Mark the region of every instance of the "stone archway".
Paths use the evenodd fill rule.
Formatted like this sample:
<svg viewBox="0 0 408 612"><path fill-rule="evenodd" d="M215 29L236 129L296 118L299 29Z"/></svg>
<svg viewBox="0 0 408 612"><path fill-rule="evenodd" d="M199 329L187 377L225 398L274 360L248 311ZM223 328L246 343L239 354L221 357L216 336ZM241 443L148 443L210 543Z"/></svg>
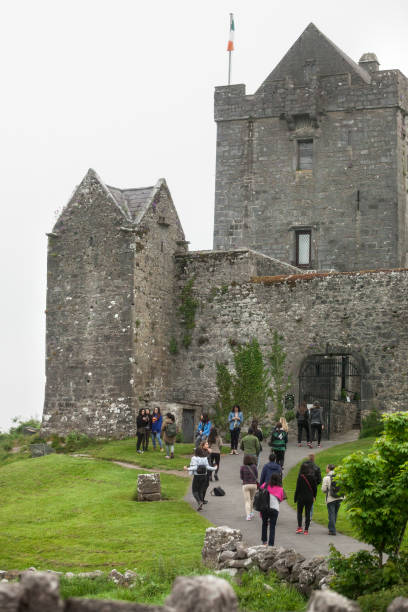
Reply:
<svg viewBox="0 0 408 612"><path fill-rule="evenodd" d="M305 400L308 404L318 400L323 408L323 417L326 436L329 440L331 432L344 431L359 427L360 421L361 381L362 375L359 363L351 354L341 353L336 354L331 353L307 356L300 367L299 376L299 404Z"/></svg>

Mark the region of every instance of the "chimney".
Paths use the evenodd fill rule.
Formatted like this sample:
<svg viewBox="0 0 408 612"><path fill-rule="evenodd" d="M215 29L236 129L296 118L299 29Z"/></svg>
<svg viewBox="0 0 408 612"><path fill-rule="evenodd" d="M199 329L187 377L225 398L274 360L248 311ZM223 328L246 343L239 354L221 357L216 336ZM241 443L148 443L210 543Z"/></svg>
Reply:
<svg viewBox="0 0 408 612"><path fill-rule="evenodd" d="M375 53L366 53L364 54L363 54L359 61L359 65L363 68L370 73L379 71L379 65L380 65L377 57Z"/></svg>

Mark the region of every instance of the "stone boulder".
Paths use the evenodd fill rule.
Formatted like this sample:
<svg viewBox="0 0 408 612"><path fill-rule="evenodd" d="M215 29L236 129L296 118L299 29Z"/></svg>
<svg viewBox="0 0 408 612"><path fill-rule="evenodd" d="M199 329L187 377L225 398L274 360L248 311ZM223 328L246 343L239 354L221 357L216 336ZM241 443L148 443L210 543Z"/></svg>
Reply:
<svg viewBox="0 0 408 612"><path fill-rule="evenodd" d="M324 591L314 591L310 599L307 612L361 612L360 606L356 602L352 601L334 591L326 590Z"/></svg>
<svg viewBox="0 0 408 612"><path fill-rule="evenodd" d="M18 612L20 608L20 602L22 598L23 593L23 589L21 585L16 583L10 584L6 582L0 585L0 610L3 612Z"/></svg>
<svg viewBox="0 0 408 612"><path fill-rule="evenodd" d="M34 444L30 444L29 446L30 454L32 458L36 458L56 452L55 449L46 443L36 443Z"/></svg>
<svg viewBox="0 0 408 612"><path fill-rule="evenodd" d="M59 576L52 573L44 572L38 572L26 571L21 574L20 585L23 589L23 593L21 601L21 608L26 612L37 612L41 610L41 612L62 612L64 606L59 594Z"/></svg>
<svg viewBox="0 0 408 612"><path fill-rule="evenodd" d="M398 597L393 600L393 601L387 608L387 612L408 612L408 599L403 597Z"/></svg>
<svg viewBox="0 0 408 612"><path fill-rule="evenodd" d="M230 584L225 580L211 575L187 577L178 577L174 582L171 594L167 598L165 604L171 608L178 612L238 612L238 602L234 591Z"/></svg>
<svg viewBox="0 0 408 612"><path fill-rule="evenodd" d="M147 474L138 474L137 494L137 498L139 502L146 501L161 501L161 492L160 473L149 473Z"/></svg>
<svg viewBox="0 0 408 612"><path fill-rule="evenodd" d="M242 531L225 526L215 527L216 528L211 527L206 530L203 549L202 550L202 562L208 567L213 567L218 568L218 562L219 556L222 552L227 550L232 551L236 551L239 545L242 541Z"/></svg>

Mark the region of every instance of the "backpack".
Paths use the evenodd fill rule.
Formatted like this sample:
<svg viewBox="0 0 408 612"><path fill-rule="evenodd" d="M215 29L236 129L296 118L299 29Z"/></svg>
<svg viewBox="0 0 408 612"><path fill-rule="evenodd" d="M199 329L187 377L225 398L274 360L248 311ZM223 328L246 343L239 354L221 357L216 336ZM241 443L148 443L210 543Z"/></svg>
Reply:
<svg viewBox="0 0 408 612"><path fill-rule="evenodd" d="M255 510L261 512L269 510L270 506L270 496L266 486L262 489L258 489L254 496L253 507Z"/></svg>
<svg viewBox="0 0 408 612"><path fill-rule="evenodd" d="M218 487L214 487L210 493L211 495L216 496L224 496L225 494L225 492L221 487L217 486Z"/></svg>
<svg viewBox="0 0 408 612"><path fill-rule="evenodd" d="M330 476L330 485L329 492L330 496L334 498L338 498L341 497L340 488L333 476Z"/></svg>
<svg viewBox="0 0 408 612"><path fill-rule="evenodd" d="M174 421L166 425L166 427L165 431L168 437L171 437L169 438L176 436L177 432L177 427Z"/></svg>
<svg viewBox="0 0 408 612"><path fill-rule="evenodd" d="M198 465L196 469L196 474L201 476L202 475L206 475L207 473L207 469L205 465L203 464L199 465Z"/></svg>

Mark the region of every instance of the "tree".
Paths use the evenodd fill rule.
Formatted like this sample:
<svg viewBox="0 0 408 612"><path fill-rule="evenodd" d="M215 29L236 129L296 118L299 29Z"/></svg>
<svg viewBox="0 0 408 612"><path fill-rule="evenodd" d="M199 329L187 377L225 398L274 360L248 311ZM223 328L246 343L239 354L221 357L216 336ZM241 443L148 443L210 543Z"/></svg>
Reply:
<svg viewBox="0 0 408 612"><path fill-rule="evenodd" d="M216 384L218 392L218 397L214 407L215 409L215 416L214 421L218 427L223 427L227 421L229 412L230 412L232 405L232 384L233 386L232 376L224 363L216 362Z"/></svg>
<svg viewBox="0 0 408 612"><path fill-rule="evenodd" d="M383 553L398 556L408 521L408 412L398 412L383 415L384 432L374 443L373 452L365 454L360 451L349 455L336 470L336 478L344 495L348 514L359 538L365 542L372 545L379 557L379 562L382 566Z"/></svg>
<svg viewBox="0 0 408 612"><path fill-rule="evenodd" d="M233 349L234 356L235 374L233 377L233 395L234 403L244 407L247 414L254 418L259 419L265 415L267 408L267 401L269 393L269 376L267 368L265 366L261 350L257 339L253 338L250 342L236 345Z"/></svg>
<svg viewBox="0 0 408 612"><path fill-rule="evenodd" d="M269 369L271 380L270 395L274 404L276 417L279 417L283 415L284 400L286 394L292 387L290 375L287 375L285 369L286 353L281 343L283 339L275 329L273 336L273 340L270 352L266 355L269 363Z"/></svg>
<svg viewBox="0 0 408 612"><path fill-rule="evenodd" d="M216 381L218 396L215 406L215 420L219 426L225 423L233 404L239 404L245 412L246 416L259 419L266 414L269 391L269 375L265 365L258 341L254 337L249 343L230 345L233 352L234 366L235 371L231 374L225 364L216 362Z"/></svg>

